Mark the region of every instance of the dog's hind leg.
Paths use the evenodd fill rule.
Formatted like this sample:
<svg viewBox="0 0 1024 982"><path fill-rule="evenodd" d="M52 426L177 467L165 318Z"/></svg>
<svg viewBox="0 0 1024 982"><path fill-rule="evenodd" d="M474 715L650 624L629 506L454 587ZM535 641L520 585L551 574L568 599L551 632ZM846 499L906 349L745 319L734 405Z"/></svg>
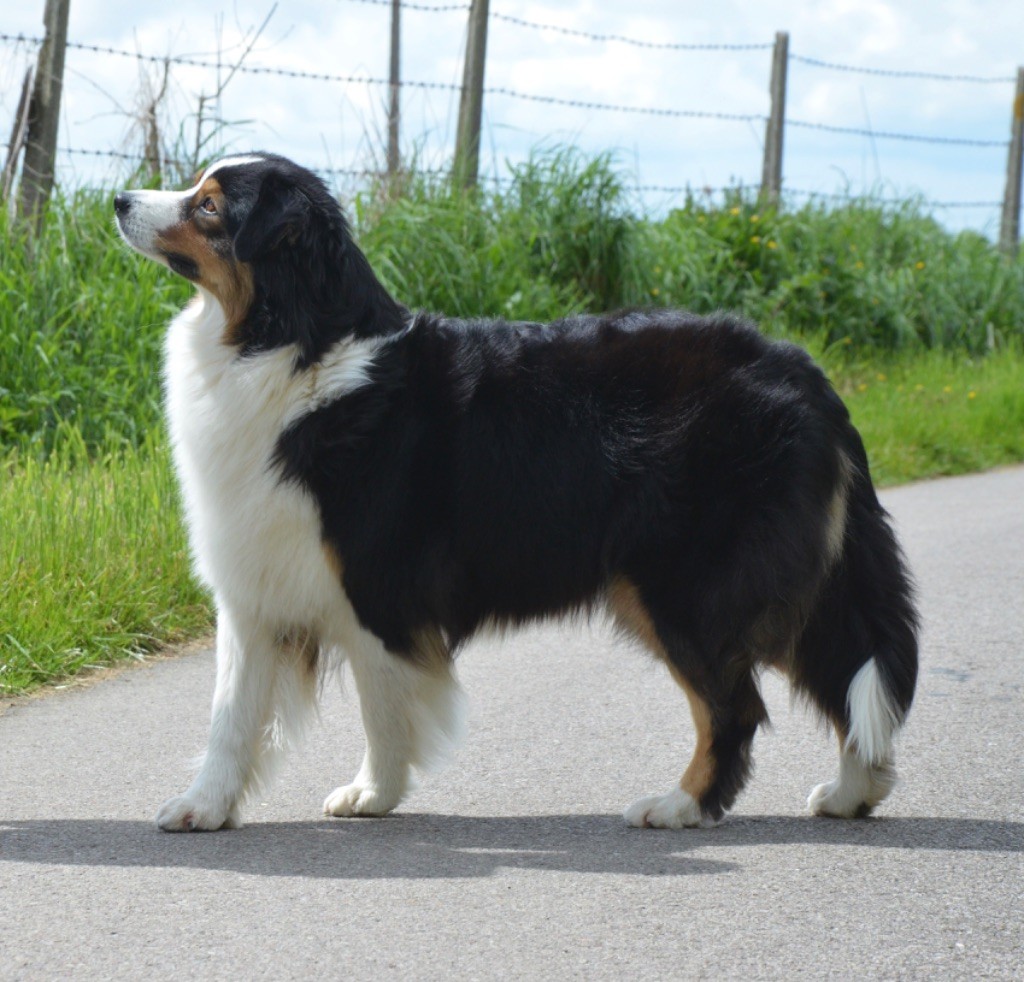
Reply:
<svg viewBox="0 0 1024 982"><path fill-rule="evenodd" d="M340 817L384 815L396 807L412 786L412 768L426 770L443 761L461 733L464 712L462 692L455 679L443 640L437 635L425 633L417 637L413 651L407 656L390 653L378 638L362 630L346 647L357 690L367 743L363 764L351 783L337 788L324 800L324 814Z"/></svg>
<svg viewBox="0 0 1024 982"><path fill-rule="evenodd" d="M702 694L670 663L673 675L687 695L696 731L696 746L690 763L676 787L666 794L645 796L632 804L624 814L626 821L636 827L676 828L713 826L722 819L744 786L751 769L751 746L759 725L768 718L753 675L748 672L737 681L730 692L712 700Z"/></svg>
<svg viewBox="0 0 1024 982"><path fill-rule="evenodd" d="M608 591L609 607L619 625L665 662L676 681L687 696L696 733L696 744L693 756L678 785L666 794L645 796L629 807L623 817L633 826L673 828L711 826L719 822L742 789L751 768L750 754L753 738L759 725L768 718L754 676L748 667L738 671L729 687L706 671L698 673L686 670L687 659L682 659L658 633L653 618L638 589L629 581L617 580Z"/></svg>
<svg viewBox="0 0 1024 982"><path fill-rule="evenodd" d="M159 809L156 822L164 831L188 831L238 827L241 823L239 808L243 797L258 778L262 754L267 750L268 732L281 664L280 642L271 629L255 620L241 616L219 604L216 651L217 673L208 745L195 778L185 794L170 799Z"/></svg>

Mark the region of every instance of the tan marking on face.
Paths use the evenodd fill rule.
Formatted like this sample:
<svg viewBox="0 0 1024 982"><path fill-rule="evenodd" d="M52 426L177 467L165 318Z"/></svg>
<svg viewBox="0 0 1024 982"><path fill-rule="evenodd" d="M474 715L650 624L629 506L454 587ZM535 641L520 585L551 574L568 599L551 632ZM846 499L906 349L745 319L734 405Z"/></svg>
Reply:
<svg viewBox="0 0 1024 982"><path fill-rule="evenodd" d="M163 250L185 256L195 264L199 274L196 282L215 297L223 310L226 322L225 343L237 343L239 330L250 310L254 295L251 267L235 260L230 243L223 234L220 216L225 208L225 198L222 188L215 177L211 177L201 183L189 200L189 217L157 235L157 244ZM207 216L201 213L198 207L207 198L211 198L216 206L218 215Z"/></svg>
<svg viewBox="0 0 1024 982"><path fill-rule="evenodd" d="M689 704L696 733L696 745L693 756L680 781L680 787L699 802L713 782L716 774L716 762L712 752L712 715L710 707L670 660L636 586L624 577L612 582L607 592L608 605L617 623L665 663L676 682L683 689Z"/></svg>
<svg viewBox="0 0 1024 982"><path fill-rule="evenodd" d="M208 197L213 199L219 212L223 206L225 198L223 190L217 178L211 177L204 181L197 188L190 201L191 205L197 206Z"/></svg>

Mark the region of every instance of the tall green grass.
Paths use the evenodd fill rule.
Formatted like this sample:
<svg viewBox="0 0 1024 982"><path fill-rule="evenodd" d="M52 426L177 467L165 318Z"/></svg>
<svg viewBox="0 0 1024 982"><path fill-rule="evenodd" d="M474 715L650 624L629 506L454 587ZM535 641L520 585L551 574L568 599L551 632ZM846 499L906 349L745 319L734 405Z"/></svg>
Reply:
<svg viewBox="0 0 1024 982"><path fill-rule="evenodd" d="M153 263L144 261L121 244L112 222L112 196L84 192L54 200L40 238L29 242L21 228L0 217L0 447L17 447L43 453L56 449L63 435L75 430L90 448L107 448L121 444L140 445L160 424L160 344L167 321L189 296L190 286Z"/></svg>
<svg viewBox="0 0 1024 982"><path fill-rule="evenodd" d="M0 464L0 644L0 691L19 691L167 643L193 636L210 626L209 602L192 578L169 455L153 440L101 454L91 454L73 427L61 427L59 447L44 459L32 454L13 454Z"/></svg>
<svg viewBox="0 0 1024 982"><path fill-rule="evenodd" d="M563 148L537 153L496 189L467 193L425 175L410 174L398 198L372 186L346 204L360 243L386 284L407 304L457 315L547 320L572 312L630 306L678 305L701 312L729 308L756 319L768 333L805 342L825 364L864 435L876 476L883 484L1024 460L1024 258L1010 263L977 234L948 234L914 202L895 207L866 203L778 212L736 194L721 208L696 195L664 217L643 217L609 156L587 158ZM82 193L56 198L40 236L30 242L0 214L0 692L18 691L209 629L210 605L192 578L160 413L160 348L166 322L189 297L188 284L122 247L111 222L111 194Z"/></svg>

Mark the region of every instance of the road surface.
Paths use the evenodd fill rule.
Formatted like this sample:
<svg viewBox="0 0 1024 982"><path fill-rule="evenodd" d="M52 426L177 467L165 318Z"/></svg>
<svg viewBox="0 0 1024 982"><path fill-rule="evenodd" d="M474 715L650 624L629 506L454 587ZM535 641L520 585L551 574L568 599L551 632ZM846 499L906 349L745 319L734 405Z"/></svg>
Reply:
<svg viewBox="0 0 1024 982"><path fill-rule="evenodd" d="M385 820L326 820L318 814L323 795L355 772L363 750L353 695L331 688L320 723L270 791L252 802L243 831L167 836L152 825L157 805L187 784L186 762L203 748L213 676L209 651L151 662L95 684L10 703L0 715L0 978L376 978L477 979L1024 978L1024 468L983 475L914 485L886 493L919 583L924 622L922 671L917 700L899 749L901 782L876 819L853 822L807 818L803 802L814 783L831 778L837 762L830 738L771 675L764 685L775 728L756 741L757 773L730 820L718 829L673 832L627 828L619 812L641 793L666 790L688 758L692 733L684 700L662 668L616 641L604 627L540 627L504 640L480 641L461 657L461 676L472 703L469 737L454 762Z"/></svg>

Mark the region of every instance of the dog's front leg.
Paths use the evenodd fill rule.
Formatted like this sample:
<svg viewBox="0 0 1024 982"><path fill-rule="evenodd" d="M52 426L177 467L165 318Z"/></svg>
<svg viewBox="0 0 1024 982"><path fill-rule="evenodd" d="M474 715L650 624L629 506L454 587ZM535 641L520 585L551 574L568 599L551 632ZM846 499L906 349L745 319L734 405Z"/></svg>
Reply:
<svg viewBox="0 0 1024 982"><path fill-rule="evenodd" d="M412 785L412 768L428 769L445 761L460 736L464 713L462 692L455 679L446 653L436 646L415 648L404 654L390 653L376 636L361 630L346 647L359 698L367 745L362 767L351 783L337 788L324 800L324 814L340 817L385 815L397 806Z"/></svg>
<svg viewBox="0 0 1024 982"><path fill-rule="evenodd" d="M273 633L253 619L230 612L224 605L218 604L217 644L216 648L217 674L208 746L197 775L186 792L165 802L158 812L157 825L165 831L213 830L240 827L240 802L251 784L264 748L274 686L277 650Z"/></svg>

